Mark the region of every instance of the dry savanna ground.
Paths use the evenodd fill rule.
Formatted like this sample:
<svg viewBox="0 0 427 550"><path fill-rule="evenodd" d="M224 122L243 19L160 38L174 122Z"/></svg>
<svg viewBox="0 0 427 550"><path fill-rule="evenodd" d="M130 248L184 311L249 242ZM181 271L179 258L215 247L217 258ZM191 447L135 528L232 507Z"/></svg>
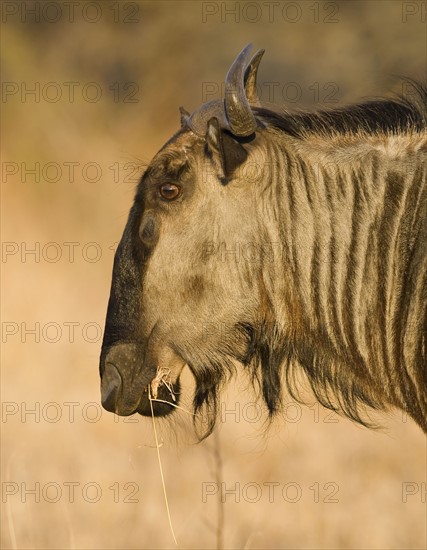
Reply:
<svg viewBox="0 0 427 550"><path fill-rule="evenodd" d="M1 548L150 549L175 548L166 512L151 419L118 418L100 409L98 362L114 249L123 229L139 171L179 126L178 106L191 110L219 93L229 63L248 41L267 50L259 74L262 99L292 108L330 107L396 89L396 74L426 79L426 2L375 1L363 2L15 2L1 2L2 271L1 462L2 483ZM222 428L204 443L195 446L189 415L181 411L173 421L157 423L165 483L173 526L180 548L417 549L426 548L426 440L414 423L399 413L379 417L385 429L374 433L333 415L310 401L307 407L288 400L283 419L264 432L264 414L242 380L230 387L221 404ZM185 386L191 389L191 377L187 373Z"/></svg>

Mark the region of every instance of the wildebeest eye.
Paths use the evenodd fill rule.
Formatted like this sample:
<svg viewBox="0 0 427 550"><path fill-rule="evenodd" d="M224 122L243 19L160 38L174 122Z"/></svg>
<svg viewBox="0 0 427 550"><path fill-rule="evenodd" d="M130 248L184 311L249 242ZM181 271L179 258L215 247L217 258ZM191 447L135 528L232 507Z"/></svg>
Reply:
<svg viewBox="0 0 427 550"><path fill-rule="evenodd" d="M173 200L177 198L180 194L181 193L181 189L178 185L169 183L165 183L160 186L159 189L160 194L164 199L169 200Z"/></svg>

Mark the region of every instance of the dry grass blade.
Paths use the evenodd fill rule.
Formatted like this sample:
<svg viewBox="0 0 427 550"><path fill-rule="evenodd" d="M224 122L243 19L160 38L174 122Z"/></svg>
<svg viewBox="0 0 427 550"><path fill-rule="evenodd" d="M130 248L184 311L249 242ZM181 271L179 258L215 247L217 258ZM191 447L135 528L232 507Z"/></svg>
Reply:
<svg viewBox="0 0 427 550"><path fill-rule="evenodd" d="M155 378L153 380L150 385L152 395L150 400L154 402L163 403L167 404L175 408L183 411L188 414L192 416L198 416L190 411L189 411L183 407L176 404L176 397L173 389L173 385L170 379L170 369L162 367L158 367ZM173 402L162 399L157 398L159 386L165 385L171 396Z"/></svg>
<svg viewBox="0 0 427 550"><path fill-rule="evenodd" d="M216 550L224 550L225 516L225 508L222 490L223 484L223 464L220 441L220 436L218 430L215 430L212 435L213 443L207 447L210 458L213 458L213 466L211 470L211 474L214 475L216 485L220 490L218 491L216 523L209 520L204 520L204 522L211 531L215 532L216 538Z"/></svg>
<svg viewBox="0 0 427 550"><path fill-rule="evenodd" d="M169 405L179 410L181 410L188 414L192 416L198 416L190 411L189 411L183 407L180 406L170 402L166 400L161 399L151 398L151 401L160 403L164 403Z"/></svg>
<svg viewBox="0 0 427 550"><path fill-rule="evenodd" d="M219 494L217 506L217 527L216 531L217 541L217 549L222 550L224 547L224 535L225 515L224 502L222 496L222 491L219 491ZM214 450L215 472L217 487L222 487L223 477L223 465L220 442L220 437L218 431L214 431Z"/></svg>
<svg viewBox="0 0 427 550"><path fill-rule="evenodd" d="M171 531L175 544L178 545L176 537L174 531L171 518L168 501L166 489L163 472L160 454L160 446L158 440L154 414L152 402L153 400L151 394L151 388L152 387L148 386L148 395L150 403L151 412L155 439L160 472L161 476L162 483L165 502L168 518L169 523Z"/></svg>
<svg viewBox="0 0 427 550"><path fill-rule="evenodd" d="M9 533L11 544L13 550L17 550L18 548L16 539L16 535L14 525L13 514L11 508L10 501L8 498L6 506L7 521ZM6 473L7 479L11 479L10 474L10 466L15 454L14 452L10 457L7 465L7 469Z"/></svg>
<svg viewBox="0 0 427 550"><path fill-rule="evenodd" d="M76 545L74 535L74 531L69 512L67 507L65 503L61 500L60 503L67 527L69 538L69 548L72 549L76 548Z"/></svg>
<svg viewBox="0 0 427 550"><path fill-rule="evenodd" d="M153 399L157 399L158 389L160 385L165 385L169 391L171 395L172 400L176 402L176 398L173 389L172 383L170 379L170 369L162 367L158 367L155 377L151 383L150 387L151 387Z"/></svg>

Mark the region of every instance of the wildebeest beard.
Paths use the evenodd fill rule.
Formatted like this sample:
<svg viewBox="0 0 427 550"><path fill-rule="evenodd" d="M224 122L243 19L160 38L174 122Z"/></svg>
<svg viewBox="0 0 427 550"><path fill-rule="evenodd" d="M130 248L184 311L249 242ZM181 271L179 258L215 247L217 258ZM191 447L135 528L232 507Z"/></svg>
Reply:
<svg viewBox="0 0 427 550"><path fill-rule="evenodd" d="M212 433L218 417L221 393L225 386L236 373L236 363L244 366L252 384L261 394L271 419L279 411L282 401L282 372L286 351L280 343L280 338L274 327L265 324L256 328L248 324L242 323L227 331L228 340L226 345L219 349L202 348L181 350L183 363L187 365L193 375L195 382L193 401L193 425L200 439L204 439ZM179 376L175 383L160 383L157 387L157 393L153 399L153 380L156 375L155 369L150 367L147 359L146 344L120 339L117 343L111 342L111 332L104 344L101 355L101 368L103 405L107 410L124 415L138 413L144 416L169 416L180 403L181 386ZM124 397L119 409L117 392Z"/></svg>

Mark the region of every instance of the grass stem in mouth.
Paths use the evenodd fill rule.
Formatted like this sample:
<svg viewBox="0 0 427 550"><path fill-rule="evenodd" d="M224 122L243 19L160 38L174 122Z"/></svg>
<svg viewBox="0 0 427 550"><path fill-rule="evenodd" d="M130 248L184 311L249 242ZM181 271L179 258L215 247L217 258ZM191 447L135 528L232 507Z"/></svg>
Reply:
<svg viewBox="0 0 427 550"><path fill-rule="evenodd" d="M157 432L156 427L154 414L152 401L153 401L151 394L151 388L152 387L148 386L148 396L150 404L152 420L157 452L158 460L162 483L165 502L169 523L171 531L175 544L178 546L177 540L174 531L171 518L168 501L163 472L160 454L160 446L158 442Z"/></svg>
<svg viewBox="0 0 427 550"><path fill-rule="evenodd" d="M169 391L173 400L173 401L177 401L173 389L173 385L170 379L170 373L171 373L170 369L163 367L158 367L155 378L152 381L150 385L154 399L157 399L158 390L161 385L165 385Z"/></svg>

